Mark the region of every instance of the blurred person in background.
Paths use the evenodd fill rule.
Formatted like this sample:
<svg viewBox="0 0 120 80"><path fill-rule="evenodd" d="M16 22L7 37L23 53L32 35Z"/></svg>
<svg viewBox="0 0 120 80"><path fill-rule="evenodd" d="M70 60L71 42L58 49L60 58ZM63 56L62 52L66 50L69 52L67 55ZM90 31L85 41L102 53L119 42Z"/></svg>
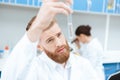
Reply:
<svg viewBox="0 0 120 80"><path fill-rule="evenodd" d="M105 77L103 64L102 60L103 62L104 53L103 48L101 44L97 38L93 38L91 34L91 26L87 25L79 25L76 30L75 33L76 37L72 42L72 43L74 42L78 48L78 52L81 53L79 54L90 61L93 67L96 71L100 78L100 80L105 80Z"/></svg>

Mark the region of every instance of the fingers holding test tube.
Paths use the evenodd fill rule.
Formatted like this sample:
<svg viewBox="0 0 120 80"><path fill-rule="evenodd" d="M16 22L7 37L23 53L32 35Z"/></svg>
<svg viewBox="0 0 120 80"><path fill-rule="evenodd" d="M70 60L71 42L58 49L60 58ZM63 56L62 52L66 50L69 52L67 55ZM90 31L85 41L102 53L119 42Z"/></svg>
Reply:
<svg viewBox="0 0 120 80"><path fill-rule="evenodd" d="M31 26L32 26L30 30L28 32L29 39L33 42L37 41L39 39L40 35L37 34L41 34L42 31L47 28L56 15L60 13L61 14L69 15L70 14L73 12L71 8L64 2L62 2L59 0L43 0L43 3L39 10L35 19ZM70 3L71 3L71 0L66 0Z"/></svg>
<svg viewBox="0 0 120 80"><path fill-rule="evenodd" d="M63 1L72 5L73 4L73 0L41 0L44 2L49 2L53 1L54 2Z"/></svg>

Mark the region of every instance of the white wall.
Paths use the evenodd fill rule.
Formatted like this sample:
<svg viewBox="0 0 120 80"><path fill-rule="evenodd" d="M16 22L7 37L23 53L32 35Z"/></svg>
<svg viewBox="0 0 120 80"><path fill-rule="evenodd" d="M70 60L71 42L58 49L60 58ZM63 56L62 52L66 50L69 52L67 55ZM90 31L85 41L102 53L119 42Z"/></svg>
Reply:
<svg viewBox="0 0 120 80"><path fill-rule="evenodd" d="M15 6L11 6L7 5L8 6L1 4L0 5L0 49L3 49L6 44L7 44L12 48L20 38L24 34L25 30L26 27L28 22L31 18L33 16L37 13L37 9L33 8L28 8Z"/></svg>
<svg viewBox="0 0 120 80"><path fill-rule="evenodd" d="M109 33L108 40L109 38L108 45L108 50L120 50L120 16L111 16L110 25Z"/></svg>
<svg viewBox="0 0 120 80"><path fill-rule="evenodd" d="M28 22L31 18L33 16L37 14L38 8L28 7L14 6L2 4L0 4L0 49L3 49L6 44L7 44L12 48L22 36L24 34L25 30L26 27ZM105 14L98 14L83 12L76 12L74 13L73 14L73 25L74 29L73 30L74 32L77 27L78 26L82 24L90 24L88 25L92 26L92 32L93 36L98 38L104 47L105 39L106 25L107 19L107 15ZM119 44L120 38L120 22L120 18L119 14L118 16L111 15L110 18L109 29L110 27L108 38L107 44L107 48L110 50L120 50L120 42ZM69 40L67 24L67 17L64 15L59 15L58 14L57 19L60 24L60 28L61 27L67 39L68 40Z"/></svg>

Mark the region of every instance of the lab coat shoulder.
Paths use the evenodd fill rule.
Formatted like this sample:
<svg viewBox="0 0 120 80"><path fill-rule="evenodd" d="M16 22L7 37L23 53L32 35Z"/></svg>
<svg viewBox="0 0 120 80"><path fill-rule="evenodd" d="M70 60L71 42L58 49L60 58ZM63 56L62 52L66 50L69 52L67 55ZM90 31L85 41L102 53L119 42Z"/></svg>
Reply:
<svg viewBox="0 0 120 80"><path fill-rule="evenodd" d="M8 58L4 67L2 71L2 78L1 76L2 80L16 80L20 77L22 77L22 73L24 73L25 67L26 69L28 65L36 55L36 51L35 53L36 49L36 43L34 43L30 42L30 41L27 36L27 35L26 33L16 45L13 49L9 56L8 57Z"/></svg>
<svg viewBox="0 0 120 80"><path fill-rule="evenodd" d="M83 66L87 64L88 65L91 63L85 58L84 57L73 54L71 54L72 60L73 65L74 64L80 64L81 67L82 64ZM79 66L79 65L76 65L78 66Z"/></svg>
<svg viewBox="0 0 120 80"><path fill-rule="evenodd" d="M80 77L80 74L81 74L81 77L83 78L83 80L100 80L95 70L93 68L90 62L86 59L80 56L77 55L75 55L74 54L72 56L73 57L72 66L73 66L73 71L78 71L76 73L78 73ZM78 78L80 78L78 77ZM82 72L82 73L81 73ZM74 74L73 74L74 75Z"/></svg>
<svg viewBox="0 0 120 80"><path fill-rule="evenodd" d="M97 38L95 38L88 44L87 48L88 52L90 54L90 56L95 58L96 57L96 60L95 61L97 60L97 58L101 58L102 59L104 57L104 50L103 50L102 44L99 41ZM100 60L98 59L98 60Z"/></svg>
<svg viewBox="0 0 120 80"><path fill-rule="evenodd" d="M102 45L98 39L96 38L94 38L88 45L88 46L92 51L93 49L99 51L103 51L103 49Z"/></svg>
<svg viewBox="0 0 120 80"><path fill-rule="evenodd" d="M73 57L71 63L72 61L72 66L76 67L81 70L81 69L85 71L86 73L88 69L89 71L90 69L93 70L92 72L94 72L92 65L91 64L88 60L88 59L85 58L81 56L75 55L74 54L70 57Z"/></svg>

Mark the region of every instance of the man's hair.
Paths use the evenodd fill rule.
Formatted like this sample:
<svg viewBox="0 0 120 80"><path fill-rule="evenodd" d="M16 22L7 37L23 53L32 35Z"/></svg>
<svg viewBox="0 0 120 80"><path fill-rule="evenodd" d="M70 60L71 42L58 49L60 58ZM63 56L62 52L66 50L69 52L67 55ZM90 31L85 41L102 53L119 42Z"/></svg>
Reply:
<svg viewBox="0 0 120 80"><path fill-rule="evenodd" d="M29 22L26 28L26 30L27 32L30 28L36 17L35 15L33 18L32 16L32 18Z"/></svg>
<svg viewBox="0 0 120 80"><path fill-rule="evenodd" d="M88 36L91 36L91 26L87 25L79 25L76 30L75 33L76 36L79 36L80 34L84 34Z"/></svg>
<svg viewBox="0 0 120 80"><path fill-rule="evenodd" d="M26 30L27 32L30 28L36 17L35 15L33 18L32 16L32 18L28 23L27 28L26 26ZM49 26L44 30L44 31L50 28L56 21L56 19L53 19Z"/></svg>

